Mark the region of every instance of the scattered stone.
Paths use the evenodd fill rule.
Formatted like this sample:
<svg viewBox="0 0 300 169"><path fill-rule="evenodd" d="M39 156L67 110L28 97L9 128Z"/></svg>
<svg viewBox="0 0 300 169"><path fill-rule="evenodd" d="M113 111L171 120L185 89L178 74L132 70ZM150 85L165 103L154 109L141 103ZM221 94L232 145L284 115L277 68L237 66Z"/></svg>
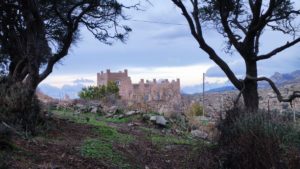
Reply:
<svg viewBox="0 0 300 169"><path fill-rule="evenodd" d="M166 126L167 122L167 120L162 116L157 116L156 119L156 124L163 125L161 126Z"/></svg>
<svg viewBox="0 0 300 169"><path fill-rule="evenodd" d="M136 126L140 126L141 124L140 123L132 122L127 124L129 125L127 126L131 127Z"/></svg>
<svg viewBox="0 0 300 169"><path fill-rule="evenodd" d="M106 118L110 118L114 116L112 113L109 113L105 115Z"/></svg>
<svg viewBox="0 0 300 169"><path fill-rule="evenodd" d="M91 112L91 113L95 113L95 114L99 112L98 108L96 107L92 107Z"/></svg>
<svg viewBox="0 0 300 169"><path fill-rule="evenodd" d="M118 107L116 106L111 106L108 110L109 113L115 113L117 111Z"/></svg>
<svg viewBox="0 0 300 169"><path fill-rule="evenodd" d="M125 117L125 115L124 114L121 114L117 115L113 115L113 118L119 118L120 119Z"/></svg>
<svg viewBox="0 0 300 169"><path fill-rule="evenodd" d="M208 135L207 133L200 130L192 130L191 133L193 137L204 139L207 139Z"/></svg>
<svg viewBox="0 0 300 169"><path fill-rule="evenodd" d="M128 111L130 112L126 112L125 115L129 116L135 114L137 112L135 111Z"/></svg>
<svg viewBox="0 0 300 169"><path fill-rule="evenodd" d="M125 116L130 116L140 113L139 111L133 110L135 111L130 111L125 113Z"/></svg>
<svg viewBox="0 0 300 169"><path fill-rule="evenodd" d="M166 126L166 125L168 121L162 116L151 116L150 118L150 122L151 121L158 125L165 126Z"/></svg>
<svg viewBox="0 0 300 169"><path fill-rule="evenodd" d="M82 112L76 111L72 114L74 115L78 115Z"/></svg>
<svg viewBox="0 0 300 169"><path fill-rule="evenodd" d="M143 114L142 119L144 120L142 121L146 121L150 120L151 116L148 114Z"/></svg>
<svg viewBox="0 0 300 169"><path fill-rule="evenodd" d="M150 121L155 122L156 120L156 116L151 116L150 119Z"/></svg>

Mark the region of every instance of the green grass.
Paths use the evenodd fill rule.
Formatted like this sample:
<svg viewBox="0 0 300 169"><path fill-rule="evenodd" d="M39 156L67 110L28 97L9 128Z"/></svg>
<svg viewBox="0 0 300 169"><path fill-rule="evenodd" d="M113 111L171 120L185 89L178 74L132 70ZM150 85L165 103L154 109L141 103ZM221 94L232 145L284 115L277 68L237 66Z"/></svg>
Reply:
<svg viewBox="0 0 300 169"><path fill-rule="evenodd" d="M105 118L104 120L105 122L118 123L127 123L135 121L141 120L142 118L141 114L135 114L137 115L132 115L127 117L119 118Z"/></svg>
<svg viewBox="0 0 300 169"><path fill-rule="evenodd" d="M109 126L103 126L96 129L96 131L100 133L101 139L109 142L113 142L121 144L127 144L133 141L134 139L134 137L130 135L121 133L117 131L118 130Z"/></svg>
<svg viewBox="0 0 300 169"><path fill-rule="evenodd" d="M171 144L175 145L173 144L180 145L190 145L194 144L194 140L190 138L179 138L174 136L168 135L151 135L150 137L149 135L149 140L155 144L160 145L168 145L170 144L173 145Z"/></svg>
<svg viewBox="0 0 300 169"><path fill-rule="evenodd" d="M105 160L111 162L109 163L116 166L119 168L130 168L130 165L126 163L126 160L122 154L122 153L115 149L113 145L116 144L120 145L121 144L128 144L134 140L134 138L129 135L121 133L119 133L116 129L106 125L102 125L104 126L98 127L94 130L99 133L101 137L95 138L88 138L86 139L81 147L81 152L82 156L91 158L95 158Z"/></svg>
<svg viewBox="0 0 300 169"><path fill-rule="evenodd" d="M60 118L67 119L80 124L85 124L95 126L94 132L99 133L99 137L95 138L86 138L80 149L82 157L95 158L105 160L111 163L109 165L113 165L118 168L130 168L130 165L126 163L126 159L123 157L122 153L115 149L114 148L114 144L128 144L134 140L134 137L128 134L119 133L116 128L111 127L106 124L106 122L112 122L119 123L129 120L128 118L123 120L114 118L105 119L97 114L89 113L82 113L77 115L70 111L60 111L56 110L52 113Z"/></svg>
<svg viewBox="0 0 300 169"><path fill-rule="evenodd" d="M154 130L154 129L146 127L141 126L138 128L146 133L150 134L155 133L157 132Z"/></svg>
<svg viewBox="0 0 300 169"><path fill-rule="evenodd" d="M157 145L166 145L170 144L175 145L173 144L182 145L194 145L196 142L196 140L191 137L189 133L187 133L184 135L180 137L179 136L175 136L166 134L167 135L162 135L157 131L154 130L156 129L153 129L145 127L139 127L139 129L145 132L148 136L147 138L153 143Z"/></svg>
<svg viewBox="0 0 300 169"><path fill-rule="evenodd" d="M126 159L116 150L114 148L111 142L107 142L100 139L93 139L89 138L85 140L84 143L81 148L81 152L82 156L92 158L100 159L105 160L111 162L109 163L115 167L122 168L131 168L130 164L126 163Z"/></svg>
<svg viewBox="0 0 300 169"><path fill-rule="evenodd" d="M118 123L127 123L132 121L132 118L128 117L123 117L125 118L108 118L104 119L105 122Z"/></svg>
<svg viewBox="0 0 300 169"><path fill-rule="evenodd" d="M117 120L119 122L123 119L113 119L115 118L104 119L100 116L92 113L87 113L76 115L69 111L55 111L54 114L62 118L67 119L68 119L75 122L75 123L86 124L91 125L96 127L95 131L99 133L102 139L109 141L113 141L123 143L128 143L132 141L133 137L130 135L125 134L118 132L116 128L111 127L106 124L106 122L113 122L111 121L117 122ZM129 120L129 118L125 118L124 122L125 121Z"/></svg>
<svg viewBox="0 0 300 169"><path fill-rule="evenodd" d="M115 155L115 151L114 153L112 144L104 142L101 140L88 138L88 139L85 140L84 143L81 148L81 152L83 156L93 158L101 158L110 160L111 158L112 160Z"/></svg>
<svg viewBox="0 0 300 169"><path fill-rule="evenodd" d="M53 113L56 116L63 119L67 119L72 121L76 123L92 125L93 126L101 126L106 125L103 121L101 116L93 113L84 113L76 114L76 113L72 111L68 111L54 110Z"/></svg>

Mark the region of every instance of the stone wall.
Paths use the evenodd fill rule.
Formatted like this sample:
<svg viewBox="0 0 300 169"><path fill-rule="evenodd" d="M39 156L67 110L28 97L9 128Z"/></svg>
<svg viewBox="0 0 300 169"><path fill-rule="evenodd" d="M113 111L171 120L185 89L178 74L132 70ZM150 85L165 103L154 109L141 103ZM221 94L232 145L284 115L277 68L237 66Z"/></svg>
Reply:
<svg viewBox="0 0 300 169"><path fill-rule="evenodd" d="M120 91L119 93L122 99L125 100L140 103L154 101L160 101L175 102L179 103L181 101L180 86L180 79L169 81L167 79L162 81L158 82L154 79L151 81L146 80L146 83L142 78L139 83L135 84L132 83L131 79L128 75L128 72L125 68L124 72L120 71L121 72L112 72L108 69L105 74L103 71L101 73L97 73L97 85L106 85L109 81L113 81L117 83L119 87Z"/></svg>

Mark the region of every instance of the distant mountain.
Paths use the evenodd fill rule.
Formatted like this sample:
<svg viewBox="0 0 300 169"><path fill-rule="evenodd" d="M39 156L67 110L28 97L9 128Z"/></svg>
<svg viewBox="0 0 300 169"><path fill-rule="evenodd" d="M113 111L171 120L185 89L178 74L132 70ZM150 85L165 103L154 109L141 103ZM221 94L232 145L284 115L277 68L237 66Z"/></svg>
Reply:
<svg viewBox="0 0 300 169"><path fill-rule="evenodd" d="M225 89L231 90L232 86L230 82L228 81L224 83L206 83L205 86L205 91L208 92L221 92L223 90L227 90ZM200 85L188 86L186 86L182 87L182 89L181 93L188 94L202 93L203 87L203 86L201 83Z"/></svg>
<svg viewBox="0 0 300 169"><path fill-rule="evenodd" d="M271 80L273 80L275 84L280 85L284 85L294 83L300 83L300 70L296 70L296 71L289 73L282 74L278 72L276 72L272 77L271 75Z"/></svg>
<svg viewBox="0 0 300 169"><path fill-rule="evenodd" d="M56 87L49 84L40 84L39 87L40 91L44 93L53 98L60 99L64 98L66 95L73 99L76 98L78 98L78 94L81 90L84 87L89 86L94 84L94 81L87 79L78 79L74 81L72 82L74 83L64 85L61 87Z"/></svg>
<svg viewBox="0 0 300 169"><path fill-rule="evenodd" d="M60 88L53 86L52 86L48 84L40 84L39 87L40 91L44 93L53 98L58 98L60 99L64 97L64 95L62 95L62 92Z"/></svg>
<svg viewBox="0 0 300 169"><path fill-rule="evenodd" d="M296 70L296 71L289 73L281 73L277 72L269 78L278 86L283 86L288 84L299 83L300 83L300 70ZM225 84L222 85L224 86L216 85L211 85L208 89L206 86L206 92L210 93L217 92L233 91L237 89L232 85L230 85L227 83ZM200 93L202 93L202 85L196 85L198 86L193 86L184 88L183 92L187 94ZM268 88L270 87L268 83L266 82L259 82L258 87L261 88Z"/></svg>
<svg viewBox="0 0 300 169"><path fill-rule="evenodd" d="M59 99L63 99L66 95L70 97L71 98L78 98L78 94L80 90L84 87L85 87L85 85L79 84L68 85L64 85L64 86L60 88L58 87L52 86L48 84L41 84L40 86L39 84L39 89L44 93L52 97L53 98Z"/></svg>
<svg viewBox="0 0 300 169"><path fill-rule="evenodd" d="M207 91L209 93L212 92L210 93L214 92L218 92L233 91L237 89L233 86L225 86L223 87L222 87L211 89Z"/></svg>

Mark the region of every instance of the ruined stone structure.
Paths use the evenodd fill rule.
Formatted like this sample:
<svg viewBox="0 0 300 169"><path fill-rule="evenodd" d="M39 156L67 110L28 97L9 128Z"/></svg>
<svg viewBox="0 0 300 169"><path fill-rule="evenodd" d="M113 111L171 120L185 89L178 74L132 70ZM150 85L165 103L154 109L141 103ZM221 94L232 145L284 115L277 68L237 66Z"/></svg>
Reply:
<svg viewBox="0 0 300 169"><path fill-rule="evenodd" d="M122 99L124 100L140 102L157 101L180 101L181 97L180 92L180 80L178 79L170 82L166 79L158 82L154 78L153 81L145 81L142 78L139 83L135 84L132 83L131 79L128 75L128 71L126 70L118 72L112 72L108 69L105 73L102 70L101 73L97 73L97 85L106 85L110 81L116 82L120 89L119 93Z"/></svg>

